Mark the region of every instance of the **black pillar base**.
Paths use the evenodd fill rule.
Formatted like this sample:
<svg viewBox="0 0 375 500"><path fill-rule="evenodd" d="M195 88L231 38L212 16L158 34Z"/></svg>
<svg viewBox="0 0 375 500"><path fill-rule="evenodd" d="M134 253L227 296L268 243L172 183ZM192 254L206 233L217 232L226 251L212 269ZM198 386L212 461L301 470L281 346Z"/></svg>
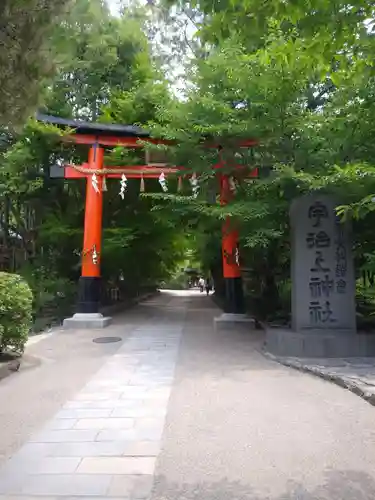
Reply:
<svg viewBox="0 0 375 500"><path fill-rule="evenodd" d="M243 291L242 284L242 280L241 276L236 278L224 278L225 284L225 307L224 312L228 313L239 314L245 314L245 304Z"/></svg>
<svg viewBox="0 0 375 500"><path fill-rule="evenodd" d="M79 277L79 283L77 313L98 313L99 311L101 291L101 277Z"/></svg>

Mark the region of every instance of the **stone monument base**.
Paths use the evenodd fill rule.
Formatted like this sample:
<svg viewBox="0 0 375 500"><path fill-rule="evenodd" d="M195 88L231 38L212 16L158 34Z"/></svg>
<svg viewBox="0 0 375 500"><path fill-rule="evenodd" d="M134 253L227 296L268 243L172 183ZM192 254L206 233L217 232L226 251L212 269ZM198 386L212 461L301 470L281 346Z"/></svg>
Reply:
<svg viewBox="0 0 375 500"><path fill-rule="evenodd" d="M112 319L111 317L105 317L99 313L76 313L70 318L66 318L63 322L63 329L101 329L107 327L111 323Z"/></svg>
<svg viewBox="0 0 375 500"><path fill-rule="evenodd" d="M216 331L225 330L232 327L243 327L247 329L255 329L255 323L254 319L244 314L228 313L224 313L220 316L214 318L214 326Z"/></svg>
<svg viewBox="0 0 375 500"><path fill-rule="evenodd" d="M311 358L367 357L375 356L375 335L368 335L355 333L337 332L301 333L286 329L272 328L266 329L266 350L272 354L277 356Z"/></svg>

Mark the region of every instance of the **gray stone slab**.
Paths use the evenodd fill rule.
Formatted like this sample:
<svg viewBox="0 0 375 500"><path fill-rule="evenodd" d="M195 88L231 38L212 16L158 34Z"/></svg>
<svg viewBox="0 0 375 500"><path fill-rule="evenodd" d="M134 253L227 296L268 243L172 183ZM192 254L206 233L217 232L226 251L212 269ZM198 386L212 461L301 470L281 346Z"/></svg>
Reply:
<svg viewBox="0 0 375 500"><path fill-rule="evenodd" d="M29 476L22 488L22 493L28 495L41 495L39 496L51 495L60 497L65 496L105 496L111 484L112 477L108 475L76 474L58 474L54 475L35 475Z"/></svg>
<svg viewBox="0 0 375 500"><path fill-rule="evenodd" d="M39 458L36 458L29 455L27 458L25 456L21 458L16 455L14 458L7 462L7 464L3 467L2 472L8 474L12 474L16 475L21 473L25 475L36 474L67 474L74 473L81 461L81 457L55 457L51 456Z"/></svg>
<svg viewBox="0 0 375 500"><path fill-rule="evenodd" d="M0 472L0 494L11 495L19 494L23 492L23 487L27 480L27 476L18 470L19 471L9 471L5 470Z"/></svg>
<svg viewBox="0 0 375 500"><path fill-rule="evenodd" d="M99 430L110 429L117 429L121 430L126 429L131 429L134 425L134 419L132 418L108 417L110 418L87 418L78 420L75 426L76 429L95 429Z"/></svg>
<svg viewBox="0 0 375 500"><path fill-rule="evenodd" d="M128 430L100 430L96 437L96 441L101 442L110 441L108 442L125 441L133 441L138 440L138 435L133 428Z"/></svg>
<svg viewBox="0 0 375 500"><path fill-rule="evenodd" d="M251 330L255 329L255 320L252 318L244 314L224 313L219 316L214 318L214 326L216 331L227 330L231 328L239 328L244 329Z"/></svg>
<svg viewBox="0 0 375 500"><path fill-rule="evenodd" d="M63 419L55 418L48 422L44 428L45 431L56 430L68 430L73 429L75 425L78 421L77 419Z"/></svg>
<svg viewBox="0 0 375 500"><path fill-rule="evenodd" d="M108 393L116 392L120 392L121 393L125 390L126 390L128 384L126 380L124 383L120 384L113 383L112 385L108 384L103 385L101 384L92 383L88 384L85 388L88 392L92 391L93 392L97 392L104 391ZM121 376L120 372L116 375Z"/></svg>
<svg viewBox="0 0 375 500"><path fill-rule="evenodd" d="M107 456L123 456L131 443L120 441L100 442L96 441L94 442L67 442L55 444L53 448L48 453L49 456L66 457L84 457Z"/></svg>
<svg viewBox="0 0 375 500"><path fill-rule="evenodd" d="M64 409L57 413L56 418L59 419L75 419L102 418L109 417L111 413L111 409L103 409L95 408L96 409L89 408L85 409L79 408L81 409Z"/></svg>
<svg viewBox="0 0 375 500"><path fill-rule="evenodd" d="M143 399L149 390L149 386L129 386L124 389L120 396L120 399Z"/></svg>
<svg viewBox="0 0 375 500"><path fill-rule="evenodd" d="M335 335L328 333L324 334L323 332L317 335L312 335L309 333L302 333L289 330L274 328L266 329L266 349L272 354L285 357L318 358L337 358L353 356L374 356L375 350L375 336L363 335Z"/></svg>
<svg viewBox="0 0 375 500"><path fill-rule="evenodd" d="M53 456L53 452L57 445L59 444L55 443L31 443L29 442L22 446L19 450L14 456L18 459L26 459L31 458L36 460L43 457L49 456Z"/></svg>
<svg viewBox="0 0 375 500"><path fill-rule="evenodd" d="M138 407L132 408L115 408L112 412L111 416L118 417L130 417L134 418L145 417L165 417L167 410L166 406L163 403L159 408L155 406L143 405Z"/></svg>
<svg viewBox="0 0 375 500"><path fill-rule="evenodd" d="M97 436L98 432L97 430L74 430L63 430L49 431L41 432L31 437L30 442L33 443L50 443L73 442L87 442L94 441Z"/></svg>
<svg viewBox="0 0 375 500"><path fill-rule="evenodd" d="M63 324L63 329L74 329L78 330L93 329L101 329L105 328L111 324L112 318L108 317L104 317L100 314L75 314L73 317L64 319Z"/></svg>
<svg viewBox="0 0 375 500"><path fill-rule="evenodd" d="M84 457L78 467L77 473L81 474L104 475L114 475L121 474L119 475L134 474L153 474L155 469L156 457Z"/></svg>
<svg viewBox="0 0 375 500"><path fill-rule="evenodd" d="M73 401L67 402L63 409L108 409L112 410L118 408L136 408L142 404L142 400L138 399L128 399L124 400L118 399L106 399L102 400L87 401L85 400Z"/></svg>
<svg viewBox="0 0 375 500"><path fill-rule="evenodd" d="M10 495L12 496L6 495L1 495L0 493L0 500L40 500L40 497L25 495ZM56 500L56 496L43 496L43 500ZM73 497L66 497L66 499L70 499ZM98 497L95 497L95 500L98 500ZM115 500L113 497L111 500ZM87 500L87 499L88 498L84 499Z"/></svg>
<svg viewBox="0 0 375 500"><path fill-rule="evenodd" d="M119 393L110 392L104 391L94 393L90 392L86 392L82 391L76 395L75 401L87 401L91 402L96 401L101 401L119 399L121 394Z"/></svg>
<svg viewBox="0 0 375 500"><path fill-rule="evenodd" d="M133 442L129 442L125 443L124 449L123 456L134 456L157 457L160 451L161 447L161 441L135 441Z"/></svg>
<svg viewBox="0 0 375 500"><path fill-rule="evenodd" d="M117 456L157 456L162 444L158 441L98 441L96 442L61 443L46 446L52 446L44 450L44 457L78 457ZM23 454L24 457L32 459L32 447L28 452Z"/></svg>

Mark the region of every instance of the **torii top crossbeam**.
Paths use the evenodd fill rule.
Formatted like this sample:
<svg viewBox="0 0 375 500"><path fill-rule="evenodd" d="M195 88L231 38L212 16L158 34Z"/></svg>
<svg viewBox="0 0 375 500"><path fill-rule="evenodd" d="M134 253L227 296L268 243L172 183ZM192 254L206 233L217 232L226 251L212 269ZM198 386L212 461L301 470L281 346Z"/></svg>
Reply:
<svg viewBox="0 0 375 500"><path fill-rule="evenodd" d="M100 123L91 123L77 120L60 118L49 115L39 114L37 116L38 121L54 125L64 129L72 129L73 133L64 137L63 141L83 145L101 147L114 147L121 146L127 148L144 148L147 143L156 145L161 144L167 145L173 143L167 140L151 138L149 132L137 126ZM119 178L124 172L128 178L158 178L161 173L167 174L181 172L181 168L168 166L157 162L147 161L146 165L124 166L119 167L113 166L109 169L105 167L103 173L107 178ZM80 166L64 165L64 172L60 169L52 169L52 177L81 178L86 176L84 170L89 168L88 163L84 163ZM250 148L257 144L255 140L243 140L238 143L238 148ZM220 146L214 144L208 147L217 148ZM255 173L249 175L253 177Z"/></svg>

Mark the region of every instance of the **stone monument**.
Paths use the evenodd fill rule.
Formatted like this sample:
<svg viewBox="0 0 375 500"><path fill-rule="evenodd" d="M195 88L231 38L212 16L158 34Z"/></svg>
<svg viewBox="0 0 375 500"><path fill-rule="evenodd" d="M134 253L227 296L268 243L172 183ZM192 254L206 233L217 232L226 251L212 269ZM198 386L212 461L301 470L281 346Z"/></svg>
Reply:
<svg viewBox="0 0 375 500"><path fill-rule="evenodd" d="M291 252L292 304L292 330L303 333L338 332L346 334L356 334L355 283L350 231L350 224L340 222L336 215L335 210L337 205L331 197L325 196L308 195L294 201L291 208Z"/></svg>
<svg viewBox="0 0 375 500"><path fill-rule="evenodd" d="M286 356L313 357L367 356L375 354L375 337L364 335L358 335L356 329L355 284L351 237L351 226L349 222L341 222L336 215L335 209L337 205L332 197L315 193L297 198L292 204L290 213L291 225L292 330L270 328L267 332L267 348L275 354Z"/></svg>

